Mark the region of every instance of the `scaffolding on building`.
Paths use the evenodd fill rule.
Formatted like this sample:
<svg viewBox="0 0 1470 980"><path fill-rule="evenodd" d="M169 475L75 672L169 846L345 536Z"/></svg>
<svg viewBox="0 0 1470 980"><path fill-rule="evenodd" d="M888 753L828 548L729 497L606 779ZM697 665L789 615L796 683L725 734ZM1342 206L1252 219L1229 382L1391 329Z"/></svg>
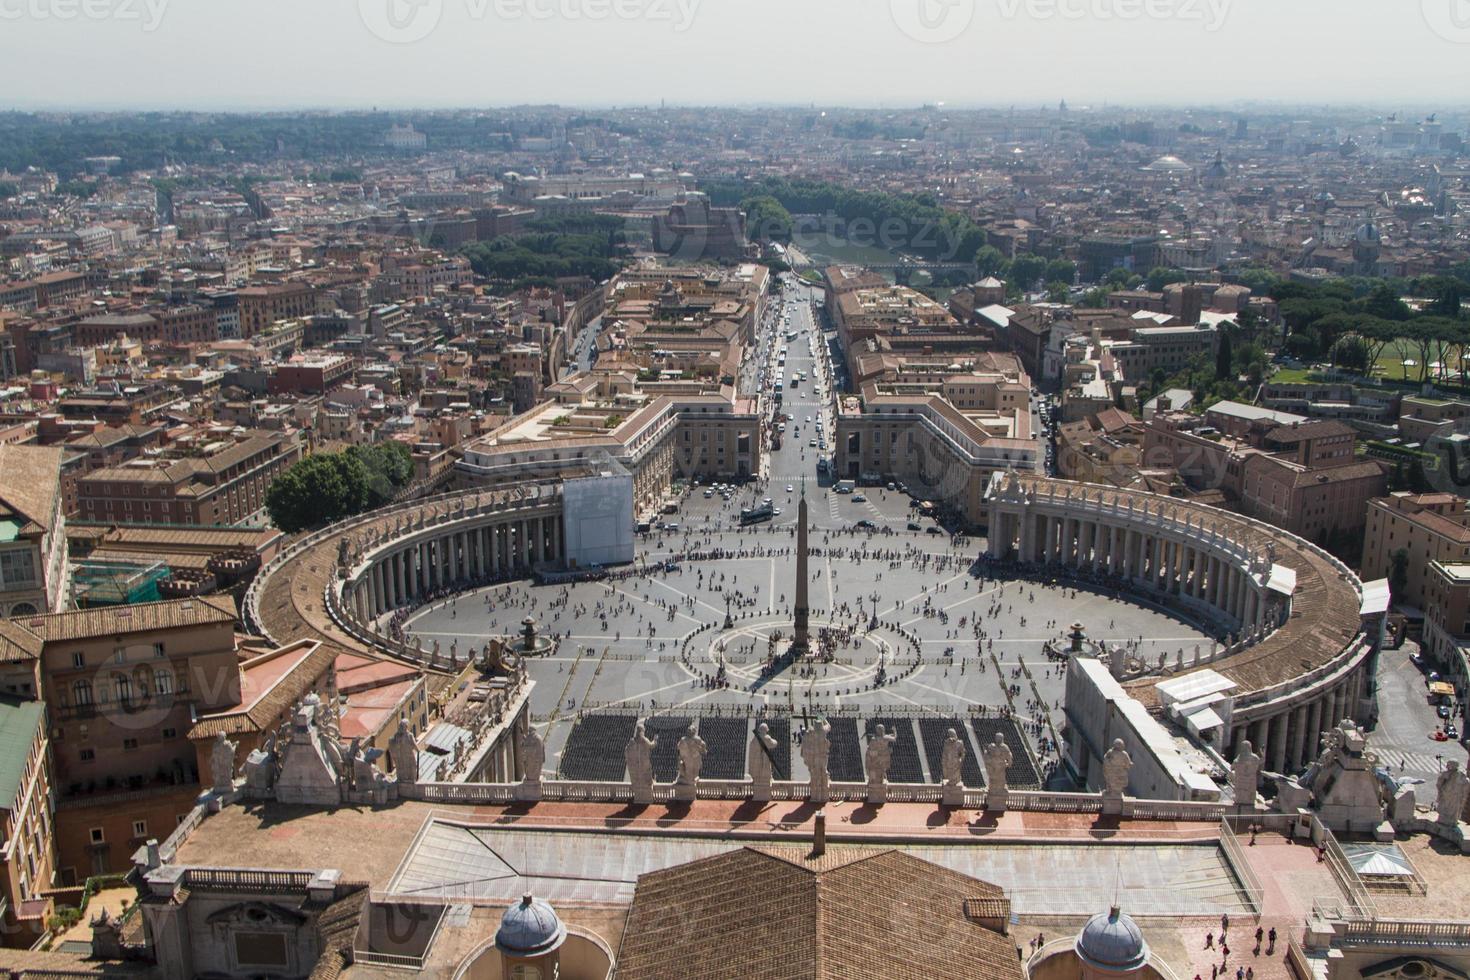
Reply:
<svg viewBox="0 0 1470 980"><path fill-rule="evenodd" d="M132 604L159 601L161 596L158 584L169 577L169 567L163 562L100 560L84 560L74 563L71 586L74 604L79 608Z"/></svg>

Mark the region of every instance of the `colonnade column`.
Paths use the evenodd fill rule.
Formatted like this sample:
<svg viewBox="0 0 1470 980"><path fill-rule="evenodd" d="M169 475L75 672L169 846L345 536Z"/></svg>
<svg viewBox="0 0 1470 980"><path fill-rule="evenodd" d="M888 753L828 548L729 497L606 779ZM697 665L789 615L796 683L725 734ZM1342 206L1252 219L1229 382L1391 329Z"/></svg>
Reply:
<svg viewBox="0 0 1470 980"><path fill-rule="evenodd" d="M1292 734L1291 749L1288 760L1290 771L1295 773L1304 763L1308 746L1306 740L1308 729L1309 707L1305 704L1298 707L1292 714Z"/></svg>
<svg viewBox="0 0 1470 980"><path fill-rule="evenodd" d="M1323 700L1319 697L1313 700L1309 706L1309 715L1308 730L1310 738L1308 749L1309 754L1314 755L1318 751L1320 735L1323 729L1322 721L1323 709Z"/></svg>
<svg viewBox="0 0 1470 980"><path fill-rule="evenodd" d="M1287 737L1287 713L1283 712L1270 719L1270 724L1272 729L1270 738L1272 749L1270 769L1275 772L1283 772L1285 768L1286 753L1288 748Z"/></svg>

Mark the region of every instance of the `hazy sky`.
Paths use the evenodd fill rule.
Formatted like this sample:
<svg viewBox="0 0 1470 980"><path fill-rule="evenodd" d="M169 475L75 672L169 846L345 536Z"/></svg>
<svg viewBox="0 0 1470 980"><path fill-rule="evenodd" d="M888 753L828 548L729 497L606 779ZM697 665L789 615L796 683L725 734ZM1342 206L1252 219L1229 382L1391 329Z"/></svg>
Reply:
<svg viewBox="0 0 1470 980"><path fill-rule="evenodd" d="M1470 0L0 0L0 105L19 108L66 107L228 108L474 106L552 102L571 105L764 103L908 106L923 102L978 104L1222 103L1246 99L1295 103L1372 102L1432 109L1470 102Z"/></svg>

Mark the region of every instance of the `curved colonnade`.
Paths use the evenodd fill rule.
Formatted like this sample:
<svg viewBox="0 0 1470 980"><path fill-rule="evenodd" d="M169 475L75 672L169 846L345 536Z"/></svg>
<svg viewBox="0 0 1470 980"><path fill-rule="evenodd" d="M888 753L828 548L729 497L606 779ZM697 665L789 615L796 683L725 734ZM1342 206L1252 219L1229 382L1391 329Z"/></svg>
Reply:
<svg viewBox="0 0 1470 980"><path fill-rule="evenodd" d="M1127 683L1129 693L1152 709L1161 707L1156 685L1168 676L1180 676L1208 667L1236 684L1227 735L1216 748L1232 759L1241 739L1248 739L1272 772L1295 772L1317 755L1320 734L1348 718L1363 722L1372 714L1374 666L1381 636L1381 617L1363 615L1363 587L1356 574L1324 550L1275 527L1211 507L1162 496L1021 475L996 476L989 490L989 557L1039 567L1064 568L1106 579L1111 585L1181 608L1217 624L1231 640L1207 657L1160 663L1157 675Z"/></svg>
<svg viewBox="0 0 1470 980"><path fill-rule="evenodd" d="M380 630L381 617L397 609L416 606L457 584L523 578L539 566L560 564L564 553L561 486L547 481L491 490L462 491L391 506L335 524L292 543L259 573L245 597L243 614L248 627L278 644L312 638L347 649L367 649L434 667L433 657L420 647L411 648Z"/></svg>
<svg viewBox="0 0 1470 980"><path fill-rule="evenodd" d="M1217 747L1231 757L1241 739L1249 739L1273 772L1294 772L1317 754L1319 734L1347 718L1363 721L1372 713L1372 677L1381 624L1362 615L1362 585L1350 570L1321 549L1274 527L1210 507L1158 496L1028 476L996 477L989 491L990 557L1087 573L1215 624L1230 641L1186 663L1160 664L1159 674L1128 683L1130 693L1152 709L1160 706L1155 686L1161 679L1209 667L1236 684L1228 734ZM471 490L400 504L333 525L295 542L260 572L245 598L245 618L250 628L279 644L309 637L347 649L368 649L431 667L452 665L381 631L382 616L463 584L524 577L540 564L557 565L564 556L561 485L548 480L493 490Z"/></svg>

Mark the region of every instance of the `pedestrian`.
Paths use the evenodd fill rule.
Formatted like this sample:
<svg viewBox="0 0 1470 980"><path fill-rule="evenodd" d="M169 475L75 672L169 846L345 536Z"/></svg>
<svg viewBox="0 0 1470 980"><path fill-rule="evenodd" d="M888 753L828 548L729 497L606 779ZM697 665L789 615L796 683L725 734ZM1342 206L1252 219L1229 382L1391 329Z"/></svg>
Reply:
<svg viewBox="0 0 1470 980"><path fill-rule="evenodd" d="M1213 936L1213 931L1207 931L1204 948L1209 949L1214 949Z"/></svg>

